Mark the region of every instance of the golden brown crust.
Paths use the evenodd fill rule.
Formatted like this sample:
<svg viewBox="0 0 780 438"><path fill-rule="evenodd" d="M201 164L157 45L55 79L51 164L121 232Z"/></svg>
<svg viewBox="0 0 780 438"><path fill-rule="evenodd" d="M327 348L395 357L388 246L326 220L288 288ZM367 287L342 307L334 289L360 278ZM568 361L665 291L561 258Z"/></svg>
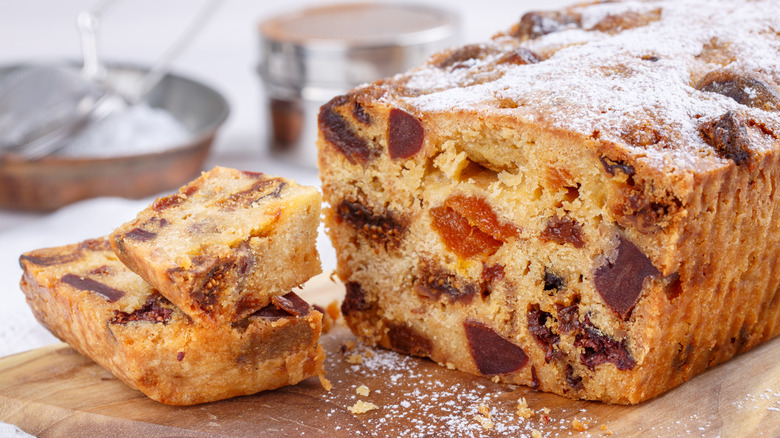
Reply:
<svg viewBox="0 0 780 438"><path fill-rule="evenodd" d="M134 273L130 272L115 256L105 238L68 246L31 251L22 255L20 261L24 271L21 287L36 318L55 335L114 374L128 385L141 391L154 400L173 405L189 405L208 402L280 387L323 373L324 351L318 343L322 315L291 293L236 324L212 327L200 325L182 312Z"/></svg>

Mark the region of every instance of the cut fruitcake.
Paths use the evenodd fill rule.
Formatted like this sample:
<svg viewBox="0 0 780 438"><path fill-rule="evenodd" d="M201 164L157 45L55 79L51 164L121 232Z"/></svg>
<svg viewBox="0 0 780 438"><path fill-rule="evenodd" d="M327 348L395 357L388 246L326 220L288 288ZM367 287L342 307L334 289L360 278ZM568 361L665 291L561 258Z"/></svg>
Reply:
<svg viewBox="0 0 780 438"><path fill-rule="evenodd" d="M319 116L319 163L325 203L325 223L337 253L337 274L347 287L342 311L352 331L370 342L470 372L571 397L630 405L656 396L708 368L777 335L780 330L780 189L780 1L692 1L603 2L523 15L518 24L486 42L447 50L407 73L356 88L322 106Z"/></svg>
<svg viewBox="0 0 780 438"><path fill-rule="evenodd" d="M115 230L110 236L111 244L120 260L157 289L160 293L192 318L207 324L231 324L268 305L274 296L282 295L321 272L320 258L315 245L320 221L321 196L317 188L300 185L291 180L259 173L216 167L180 189L177 193L159 198L134 219Z"/></svg>
<svg viewBox="0 0 780 438"><path fill-rule="evenodd" d="M114 374L119 379L157 401L174 405L189 405L214 401L297 383L306 378L323 374L324 351L318 343L322 316L294 293L275 295L269 304L236 323L214 327L202 325L190 318L119 261L112 251L108 240L104 238L61 247L36 250L23 254L19 260L24 271L21 287L36 318L55 335Z"/></svg>

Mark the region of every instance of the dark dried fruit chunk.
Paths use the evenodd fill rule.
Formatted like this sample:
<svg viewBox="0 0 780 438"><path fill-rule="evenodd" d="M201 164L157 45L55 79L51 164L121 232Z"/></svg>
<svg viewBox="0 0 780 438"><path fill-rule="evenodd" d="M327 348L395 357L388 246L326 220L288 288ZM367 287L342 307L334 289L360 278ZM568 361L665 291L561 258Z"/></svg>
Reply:
<svg viewBox="0 0 780 438"><path fill-rule="evenodd" d="M371 123L371 116L367 113L363 107L359 102L355 101L353 105L352 114L355 119L361 123L370 127Z"/></svg>
<svg viewBox="0 0 780 438"><path fill-rule="evenodd" d="M447 53L439 54L438 59L434 57L433 62L436 67L443 69L451 67L454 69L465 67L467 66L466 62L470 60L483 58L487 54L496 50L490 50L487 46L480 44L471 44L459 47Z"/></svg>
<svg viewBox="0 0 780 438"><path fill-rule="evenodd" d="M751 153L747 136L746 124L742 121L732 111L728 111L723 115L710 121L701 124L699 130L705 142L715 150L718 155L725 159L731 159L738 165L748 164L751 160Z"/></svg>
<svg viewBox="0 0 780 438"><path fill-rule="evenodd" d="M68 273L61 278L62 282L69 285L74 288L85 291L94 292L104 297L110 302L114 302L120 299L124 295L124 291L119 290L87 277L81 277L77 275Z"/></svg>
<svg viewBox="0 0 780 438"><path fill-rule="evenodd" d="M309 313L310 308L308 304L295 293L290 292L282 296L274 296L271 303L251 315L253 316L274 320L282 318L305 316Z"/></svg>
<svg viewBox="0 0 780 438"><path fill-rule="evenodd" d="M584 235L581 225L576 221L567 215L562 217L555 216L548 218L547 224L545 230L541 233L540 238L545 241L552 241L562 245L568 243L572 244L576 248L581 248L585 246Z"/></svg>
<svg viewBox="0 0 780 438"><path fill-rule="evenodd" d="M284 188L287 184L282 178L264 178L253 183L249 188L242 191L230 194L227 198L222 199L215 203L216 208L228 209L238 207L248 207L261 200L268 197L275 198L279 198Z"/></svg>
<svg viewBox="0 0 780 438"><path fill-rule="evenodd" d="M483 268L481 276L482 281L486 283L490 283L504 279L505 275L505 269L503 265L499 264L488 266L483 261Z"/></svg>
<svg viewBox="0 0 780 438"><path fill-rule="evenodd" d="M607 262L594 271L594 283L597 290L607 305L623 320L628 319L640 295L645 278L659 275L661 273L653 265L649 258L643 253L631 242L619 235L619 244L617 250L617 256L614 262Z"/></svg>
<svg viewBox="0 0 780 438"><path fill-rule="evenodd" d="M459 214L449 207L435 207L430 210L433 227L441 237L446 247L451 251L463 258L469 258L482 255L487 256L494 254L504 243L494 238L475 227L471 226L466 218Z"/></svg>
<svg viewBox="0 0 780 438"><path fill-rule="evenodd" d="M157 233L145 230L141 228L135 228L125 233L123 237L126 239L141 242L145 242L149 241L153 239L157 236Z"/></svg>
<svg viewBox="0 0 780 438"><path fill-rule="evenodd" d="M545 267L544 272L543 282L544 282L543 290L547 291L556 290L563 290L565 284L564 279L559 276Z"/></svg>
<svg viewBox="0 0 780 438"><path fill-rule="evenodd" d="M557 312L557 317L559 322L558 327L560 333L568 333L574 330L579 330L580 324L578 318L579 297L575 297L571 305L565 306L561 304L556 304Z"/></svg>
<svg viewBox="0 0 780 438"><path fill-rule="evenodd" d="M366 206L360 203L347 200L343 200L336 208L336 213L341 220L345 221L369 239L387 244L392 248L397 247L403 238L406 227L391 211L387 211L382 214L376 214L371 207Z"/></svg>
<svg viewBox="0 0 780 438"><path fill-rule="evenodd" d="M617 160L613 160L605 156L601 156L600 160L605 170L611 176L615 176L618 171L623 173L630 177L635 174L635 169L630 165L622 161Z"/></svg>
<svg viewBox="0 0 780 438"><path fill-rule="evenodd" d="M432 262L425 261L420 262L421 270L419 278L415 284L415 291L421 295L438 301L442 295L446 296L450 302L460 302L467 303L471 301L479 288L475 285L468 282L458 276L446 271L442 268L434 266Z"/></svg>
<svg viewBox="0 0 780 438"><path fill-rule="evenodd" d="M374 153L366 140L355 133L344 118L335 111L334 107L345 104L348 100L348 96L338 96L321 107L318 118L318 124L324 139L334 146L337 150L345 156L350 163L355 164L364 164L373 158Z"/></svg>
<svg viewBox="0 0 780 438"><path fill-rule="evenodd" d="M716 70L707 74L696 84L695 88L701 91L717 93L728 97L743 105L768 111L776 111L780 110L780 93L772 86L759 78L722 70Z"/></svg>
<svg viewBox="0 0 780 438"><path fill-rule="evenodd" d="M387 335L392 349L407 354L419 356L430 356L433 350L433 345L431 340L419 333L411 327L403 324L386 321L385 324L388 328Z"/></svg>
<svg viewBox="0 0 780 438"><path fill-rule="evenodd" d="M481 322L471 320L467 320L463 323L471 354L480 373L484 375L498 375L512 373L522 368L528 361L528 357L522 348L507 340L495 332L492 328Z"/></svg>
<svg viewBox="0 0 780 438"><path fill-rule="evenodd" d="M633 369L636 363L627 350L625 339L619 342L611 338L596 331L586 318L583 329L576 335L575 339L574 346L584 348L580 356L580 361L592 371L600 364L608 362L613 363L620 370L628 370Z"/></svg>
<svg viewBox="0 0 780 438"><path fill-rule="evenodd" d="M400 109L394 108L390 110L388 124L388 148L391 159L406 159L419 152L422 147L424 138L424 129L420 121L412 115Z"/></svg>
<svg viewBox="0 0 780 438"><path fill-rule="evenodd" d="M582 377L574 375L574 368L570 365L567 365L566 371L565 373L567 382L573 389L577 390L581 390L583 387L582 381Z"/></svg>
<svg viewBox="0 0 780 438"><path fill-rule="evenodd" d="M193 256L191 260L193 267L189 269L177 268L170 268L167 273L173 281L187 284L193 279L202 278L199 284L194 285L190 292L191 296L201 310L209 314L214 314L219 298L227 283L234 281L233 273L235 262L231 260L221 259L216 256Z"/></svg>
<svg viewBox="0 0 780 438"><path fill-rule="evenodd" d="M77 252L67 254L61 254L50 256L34 256L25 254L20 256L20 262L24 260L30 263L40 266L51 266L61 264L69 263L79 259L82 255Z"/></svg>
<svg viewBox="0 0 780 438"><path fill-rule="evenodd" d="M345 284L346 294L343 302L341 306L341 310L344 315L349 315L355 312L359 312L367 310L371 308L371 304L366 301L365 293L358 282L350 281Z"/></svg>
<svg viewBox="0 0 780 438"><path fill-rule="evenodd" d="M535 366L532 365L531 370L531 388L537 391L540 387L540 382L537 375L536 371Z"/></svg>
<svg viewBox="0 0 780 438"><path fill-rule="evenodd" d="M529 307L527 314L527 322L529 331L534 337L538 343L542 345L545 350L545 362L549 363L554 356L555 352L554 347L560 341L560 337L553 332L551 328L547 326L547 322L552 319L552 315L547 312L541 311L539 304L534 304Z"/></svg>
<svg viewBox="0 0 780 438"><path fill-rule="evenodd" d="M114 315L110 321L113 324L126 324L135 321L143 321L167 324L173 312L169 301L157 293L148 297L144 305L140 308L129 313L115 310ZM179 353L183 357L183 353Z"/></svg>
<svg viewBox="0 0 780 438"><path fill-rule="evenodd" d="M522 40L534 39L547 34L570 28L577 28L581 26L581 16L572 12L566 11L532 11L523 15L513 34L513 36Z"/></svg>

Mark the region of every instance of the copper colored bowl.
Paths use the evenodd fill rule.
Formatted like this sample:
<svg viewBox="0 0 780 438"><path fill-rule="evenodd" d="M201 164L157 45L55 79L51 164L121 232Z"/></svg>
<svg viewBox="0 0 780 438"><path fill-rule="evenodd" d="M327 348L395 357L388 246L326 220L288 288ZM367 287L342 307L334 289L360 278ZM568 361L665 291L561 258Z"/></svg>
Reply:
<svg viewBox="0 0 780 438"><path fill-rule="evenodd" d="M63 157L54 155L31 161L19 160L12 157L0 158L0 208L33 211L50 211L76 201L99 196L117 196L131 198L141 198L177 188L195 177L201 170L217 131L227 117L229 110L228 102L216 91L198 82L170 73L148 94L147 100L151 106L167 110L191 132L190 140L160 152L112 157L88 158ZM126 76L122 80L132 81L136 77L140 78L147 71L142 67L114 64L108 67L112 75ZM0 78L9 73L16 67L0 68Z"/></svg>

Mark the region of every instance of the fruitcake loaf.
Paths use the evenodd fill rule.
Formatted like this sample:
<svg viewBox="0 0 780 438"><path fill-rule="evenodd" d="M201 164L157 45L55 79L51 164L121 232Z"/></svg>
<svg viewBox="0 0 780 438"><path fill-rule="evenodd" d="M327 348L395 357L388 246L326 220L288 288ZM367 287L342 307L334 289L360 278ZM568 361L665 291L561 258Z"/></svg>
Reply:
<svg viewBox="0 0 780 438"><path fill-rule="evenodd" d="M275 295L269 304L236 323L214 327L203 325L190 318L120 262L112 251L108 240L104 238L61 247L36 250L23 254L19 260L24 271L21 287L36 318L56 336L115 375L119 379L157 401L174 405L189 405L214 401L280 387L323 373L324 352L319 343L322 315L293 293Z"/></svg>
<svg viewBox="0 0 780 438"><path fill-rule="evenodd" d="M780 1L692 1L603 2L523 15L517 24L486 42L446 50L407 73L356 88L322 106L319 115L319 163L325 203L325 223L337 253L337 274L347 287L342 311L353 332L374 344L429 358L460 370L571 397L621 404L635 404L672 388L708 368L777 335L780 330L780 189Z"/></svg>
<svg viewBox="0 0 780 438"><path fill-rule="evenodd" d="M321 196L316 188L303 186L284 178L220 167L216 167L180 189L177 193L159 198L134 219L115 230L109 238L119 259L153 286L165 297L191 317L204 324L228 324L238 321L269 304L273 296L282 295L322 271L315 243L320 217Z"/></svg>

